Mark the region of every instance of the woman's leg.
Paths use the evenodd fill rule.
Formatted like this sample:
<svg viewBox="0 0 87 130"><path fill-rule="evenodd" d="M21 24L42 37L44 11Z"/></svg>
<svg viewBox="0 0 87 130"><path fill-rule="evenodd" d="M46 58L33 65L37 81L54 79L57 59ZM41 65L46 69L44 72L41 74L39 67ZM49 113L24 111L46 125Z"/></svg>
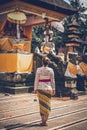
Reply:
<svg viewBox="0 0 87 130"><path fill-rule="evenodd" d="M48 115L41 115L42 122L41 125L43 126L47 126Z"/></svg>
<svg viewBox="0 0 87 130"><path fill-rule="evenodd" d="M41 115L41 118L43 124L44 122L44 115Z"/></svg>
<svg viewBox="0 0 87 130"><path fill-rule="evenodd" d="M44 123L46 124L48 120L48 115L44 115Z"/></svg>

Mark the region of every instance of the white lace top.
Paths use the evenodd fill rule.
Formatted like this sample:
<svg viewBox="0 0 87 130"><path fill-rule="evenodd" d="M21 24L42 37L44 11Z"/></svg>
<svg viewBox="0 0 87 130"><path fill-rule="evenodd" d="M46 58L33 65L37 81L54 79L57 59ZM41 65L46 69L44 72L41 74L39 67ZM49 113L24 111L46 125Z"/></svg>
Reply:
<svg viewBox="0 0 87 130"><path fill-rule="evenodd" d="M38 68L36 72L35 80L34 85L34 90L40 89L47 90L55 90L55 85L54 72L52 68L48 67L47 67L41 66L43 67Z"/></svg>

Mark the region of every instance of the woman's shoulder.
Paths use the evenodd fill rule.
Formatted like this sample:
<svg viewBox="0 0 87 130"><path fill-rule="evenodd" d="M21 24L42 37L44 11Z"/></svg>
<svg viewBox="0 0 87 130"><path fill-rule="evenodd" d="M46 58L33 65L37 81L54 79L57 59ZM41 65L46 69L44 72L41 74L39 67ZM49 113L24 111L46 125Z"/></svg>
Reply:
<svg viewBox="0 0 87 130"><path fill-rule="evenodd" d="M42 70L43 68L42 67L38 67L37 70L38 71Z"/></svg>
<svg viewBox="0 0 87 130"><path fill-rule="evenodd" d="M50 67L48 67L48 70L52 72L53 72L53 69Z"/></svg>
<svg viewBox="0 0 87 130"><path fill-rule="evenodd" d="M37 70L38 71L45 69L43 66L42 67L38 67ZM46 70L52 71L54 70L50 67L46 67Z"/></svg>

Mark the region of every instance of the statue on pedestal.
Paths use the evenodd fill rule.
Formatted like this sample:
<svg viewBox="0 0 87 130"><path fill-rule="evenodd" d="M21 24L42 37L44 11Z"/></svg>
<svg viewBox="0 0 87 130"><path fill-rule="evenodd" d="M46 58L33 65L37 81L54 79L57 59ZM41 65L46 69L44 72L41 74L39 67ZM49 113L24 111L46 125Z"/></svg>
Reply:
<svg viewBox="0 0 87 130"><path fill-rule="evenodd" d="M44 42L42 42L41 47L41 52L43 53L47 53L48 54L50 52L55 53L55 44L53 42L53 32L50 28L50 23L49 23L47 18L45 18L46 23L45 21L46 24L45 25L44 37L45 35L44 40Z"/></svg>

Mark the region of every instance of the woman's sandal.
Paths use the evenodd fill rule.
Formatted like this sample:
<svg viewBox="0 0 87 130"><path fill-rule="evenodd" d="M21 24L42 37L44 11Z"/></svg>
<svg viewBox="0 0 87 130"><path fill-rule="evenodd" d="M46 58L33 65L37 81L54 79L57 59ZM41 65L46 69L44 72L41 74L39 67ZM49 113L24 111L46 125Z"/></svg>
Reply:
<svg viewBox="0 0 87 130"><path fill-rule="evenodd" d="M48 126L48 124L46 123L40 123L40 126Z"/></svg>

